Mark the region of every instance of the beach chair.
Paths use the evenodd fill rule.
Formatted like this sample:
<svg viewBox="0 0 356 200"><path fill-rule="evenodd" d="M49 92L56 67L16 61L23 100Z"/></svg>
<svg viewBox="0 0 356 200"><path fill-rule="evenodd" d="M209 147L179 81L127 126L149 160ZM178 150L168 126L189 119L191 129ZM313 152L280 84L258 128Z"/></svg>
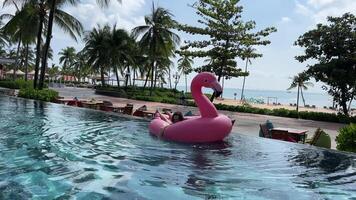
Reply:
<svg viewBox="0 0 356 200"><path fill-rule="evenodd" d="M79 101L77 97L74 97L73 100L68 101L66 104L66 105L70 106L83 107L83 105L81 101Z"/></svg>
<svg viewBox="0 0 356 200"><path fill-rule="evenodd" d="M271 138L274 139L285 141L296 143L298 142L292 137L288 134L288 130L272 130L270 131L271 135Z"/></svg>
<svg viewBox="0 0 356 200"><path fill-rule="evenodd" d="M324 131L322 129L318 128L315 132L312 138L306 140L306 143L311 145L314 146L326 148L331 148L331 139L329 135Z"/></svg>
<svg viewBox="0 0 356 200"><path fill-rule="evenodd" d="M266 124L260 124L260 131L259 136L262 137L268 138L272 138L272 136L269 129L268 128Z"/></svg>
<svg viewBox="0 0 356 200"><path fill-rule="evenodd" d="M110 101L106 101L104 100L102 104L99 105L99 109L103 111L112 112L114 109L113 103Z"/></svg>
<svg viewBox="0 0 356 200"><path fill-rule="evenodd" d="M122 113L128 115L132 115L133 111L133 104L127 104L124 108Z"/></svg>
<svg viewBox="0 0 356 200"><path fill-rule="evenodd" d="M269 120L267 120L266 123L262 124L260 124L260 128L259 135L261 137L271 138L271 135L270 130L274 128L274 127L273 123Z"/></svg>
<svg viewBox="0 0 356 200"><path fill-rule="evenodd" d="M144 115L143 111L147 111L147 106L145 105L141 106L140 108L136 109L134 113L133 112L133 116L142 117L144 117Z"/></svg>

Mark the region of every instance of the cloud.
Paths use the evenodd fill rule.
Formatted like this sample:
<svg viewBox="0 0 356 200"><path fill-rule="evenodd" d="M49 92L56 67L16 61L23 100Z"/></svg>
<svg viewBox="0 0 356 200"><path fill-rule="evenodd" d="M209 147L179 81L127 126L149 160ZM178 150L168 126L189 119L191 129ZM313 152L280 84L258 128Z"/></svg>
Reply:
<svg viewBox="0 0 356 200"><path fill-rule="evenodd" d="M324 23L327 21L327 17L330 16L340 16L345 13L348 12L355 14L356 14L356 1L354 0L309 0L305 3L301 3L298 1L295 2L296 5L295 10L296 13L307 17L311 17L314 23Z"/></svg>
<svg viewBox="0 0 356 200"><path fill-rule="evenodd" d="M292 20L288 17L282 17L281 22L283 23L287 23L291 21Z"/></svg>
<svg viewBox="0 0 356 200"><path fill-rule="evenodd" d="M96 0L88 0L84 1L75 7L67 7L65 10L73 15L79 19L87 31L94 27L98 24L116 24L120 28L124 28L127 30L129 30L136 26L144 23L144 17L143 13L138 13L143 7L145 3L145 0L123 1L121 4L114 0L111 3L108 8L101 8L97 5Z"/></svg>
<svg viewBox="0 0 356 200"><path fill-rule="evenodd" d="M0 11L0 15L5 14L14 14L16 10L16 8L12 5L7 6L3 7L4 0L0 0L0 7L1 7ZM2 21L5 23L7 20Z"/></svg>

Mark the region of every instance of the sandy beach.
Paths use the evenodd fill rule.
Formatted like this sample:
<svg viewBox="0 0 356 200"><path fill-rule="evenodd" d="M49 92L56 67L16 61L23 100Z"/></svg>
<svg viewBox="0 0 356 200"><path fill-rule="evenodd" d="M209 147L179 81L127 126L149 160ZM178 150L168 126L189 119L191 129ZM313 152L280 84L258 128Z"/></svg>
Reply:
<svg viewBox="0 0 356 200"><path fill-rule="evenodd" d="M250 103L251 106L256 108L271 109L278 109L282 108L290 110L296 110L296 106L284 105L262 104L256 104ZM304 105L299 105L299 111L319 112L330 113L336 113L336 111L334 110L317 107L315 108L308 107L310 108L304 107L302 106ZM225 99L218 99L214 100L215 103L219 103L229 105L238 106L236 105L240 105L244 104L242 102L238 100L229 99L223 98Z"/></svg>
<svg viewBox="0 0 356 200"><path fill-rule="evenodd" d="M285 127L304 130L308 130L308 137L311 137L316 129L320 127L330 135L332 140L332 149L336 149L336 144L335 140L339 129L345 126L346 124L325 122L318 121L297 119L263 115L225 111L219 111L237 120L232 131L235 133L258 137L259 131L259 125L263 123L267 120L271 120L276 127ZM128 103L134 104L134 109L135 109L145 104L149 109L153 110L165 108L169 108L173 111L180 111L184 112L191 111L196 114L199 114L198 108L194 107L152 102L148 102L130 99L112 97L97 95L93 89L83 88L77 88L68 87L64 88L52 88L57 91L58 91L60 96L67 98L71 98L76 97L80 99L86 99L107 100L112 102L116 105L125 105ZM239 105L233 100L219 100L215 103L221 103L223 102L230 105ZM260 105L263 108L278 108L282 107L288 109L288 106Z"/></svg>

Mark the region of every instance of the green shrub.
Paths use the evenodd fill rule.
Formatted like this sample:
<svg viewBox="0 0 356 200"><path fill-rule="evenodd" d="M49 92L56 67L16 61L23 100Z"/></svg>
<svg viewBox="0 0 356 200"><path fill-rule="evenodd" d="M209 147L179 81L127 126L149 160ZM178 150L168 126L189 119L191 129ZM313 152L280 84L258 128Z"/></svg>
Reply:
<svg viewBox="0 0 356 200"><path fill-rule="evenodd" d="M339 135L336 138L337 145L337 149L343 151L347 151L356 153L356 124L350 124L350 125L340 129L339 131Z"/></svg>
<svg viewBox="0 0 356 200"><path fill-rule="evenodd" d="M32 99L44 101L51 102L55 101L58 97L58 92L48 89L38 90L31 88L21 88L18 95L20 97Z"/></svg>
<svg viewBox="0 0 356 200"><path fill-rule="evenodd" d="M30 80L26 81L23 79L18 79L14 81L12 80L1 80L0 83L0 87L3 87L11 89L15 89L28 88L32 88L33 86L33 81Z"/></svg>

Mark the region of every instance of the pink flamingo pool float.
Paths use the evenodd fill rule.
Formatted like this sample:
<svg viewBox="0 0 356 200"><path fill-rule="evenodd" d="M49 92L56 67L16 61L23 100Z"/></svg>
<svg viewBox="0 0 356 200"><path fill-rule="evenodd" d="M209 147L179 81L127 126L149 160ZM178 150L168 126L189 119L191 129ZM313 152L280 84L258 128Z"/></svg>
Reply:
<svg viewBox="0 0 356 200"><path fill-rule="evenodd" d="M202 72L193 79L191 85L191 89L192 95L199 109L201 116L197 116L186 118L182 121L171 124L164 120L158 115L150 122L149 129L150 133L166 140L188 143L201 143L222 141L226 137L228 136L232 129L233 123L231 119L224 115L218 113L214 105L202 92L202 87L210 88L214 90L216 94L222 94L222 89L216 78L212 73Z"/></svg>

